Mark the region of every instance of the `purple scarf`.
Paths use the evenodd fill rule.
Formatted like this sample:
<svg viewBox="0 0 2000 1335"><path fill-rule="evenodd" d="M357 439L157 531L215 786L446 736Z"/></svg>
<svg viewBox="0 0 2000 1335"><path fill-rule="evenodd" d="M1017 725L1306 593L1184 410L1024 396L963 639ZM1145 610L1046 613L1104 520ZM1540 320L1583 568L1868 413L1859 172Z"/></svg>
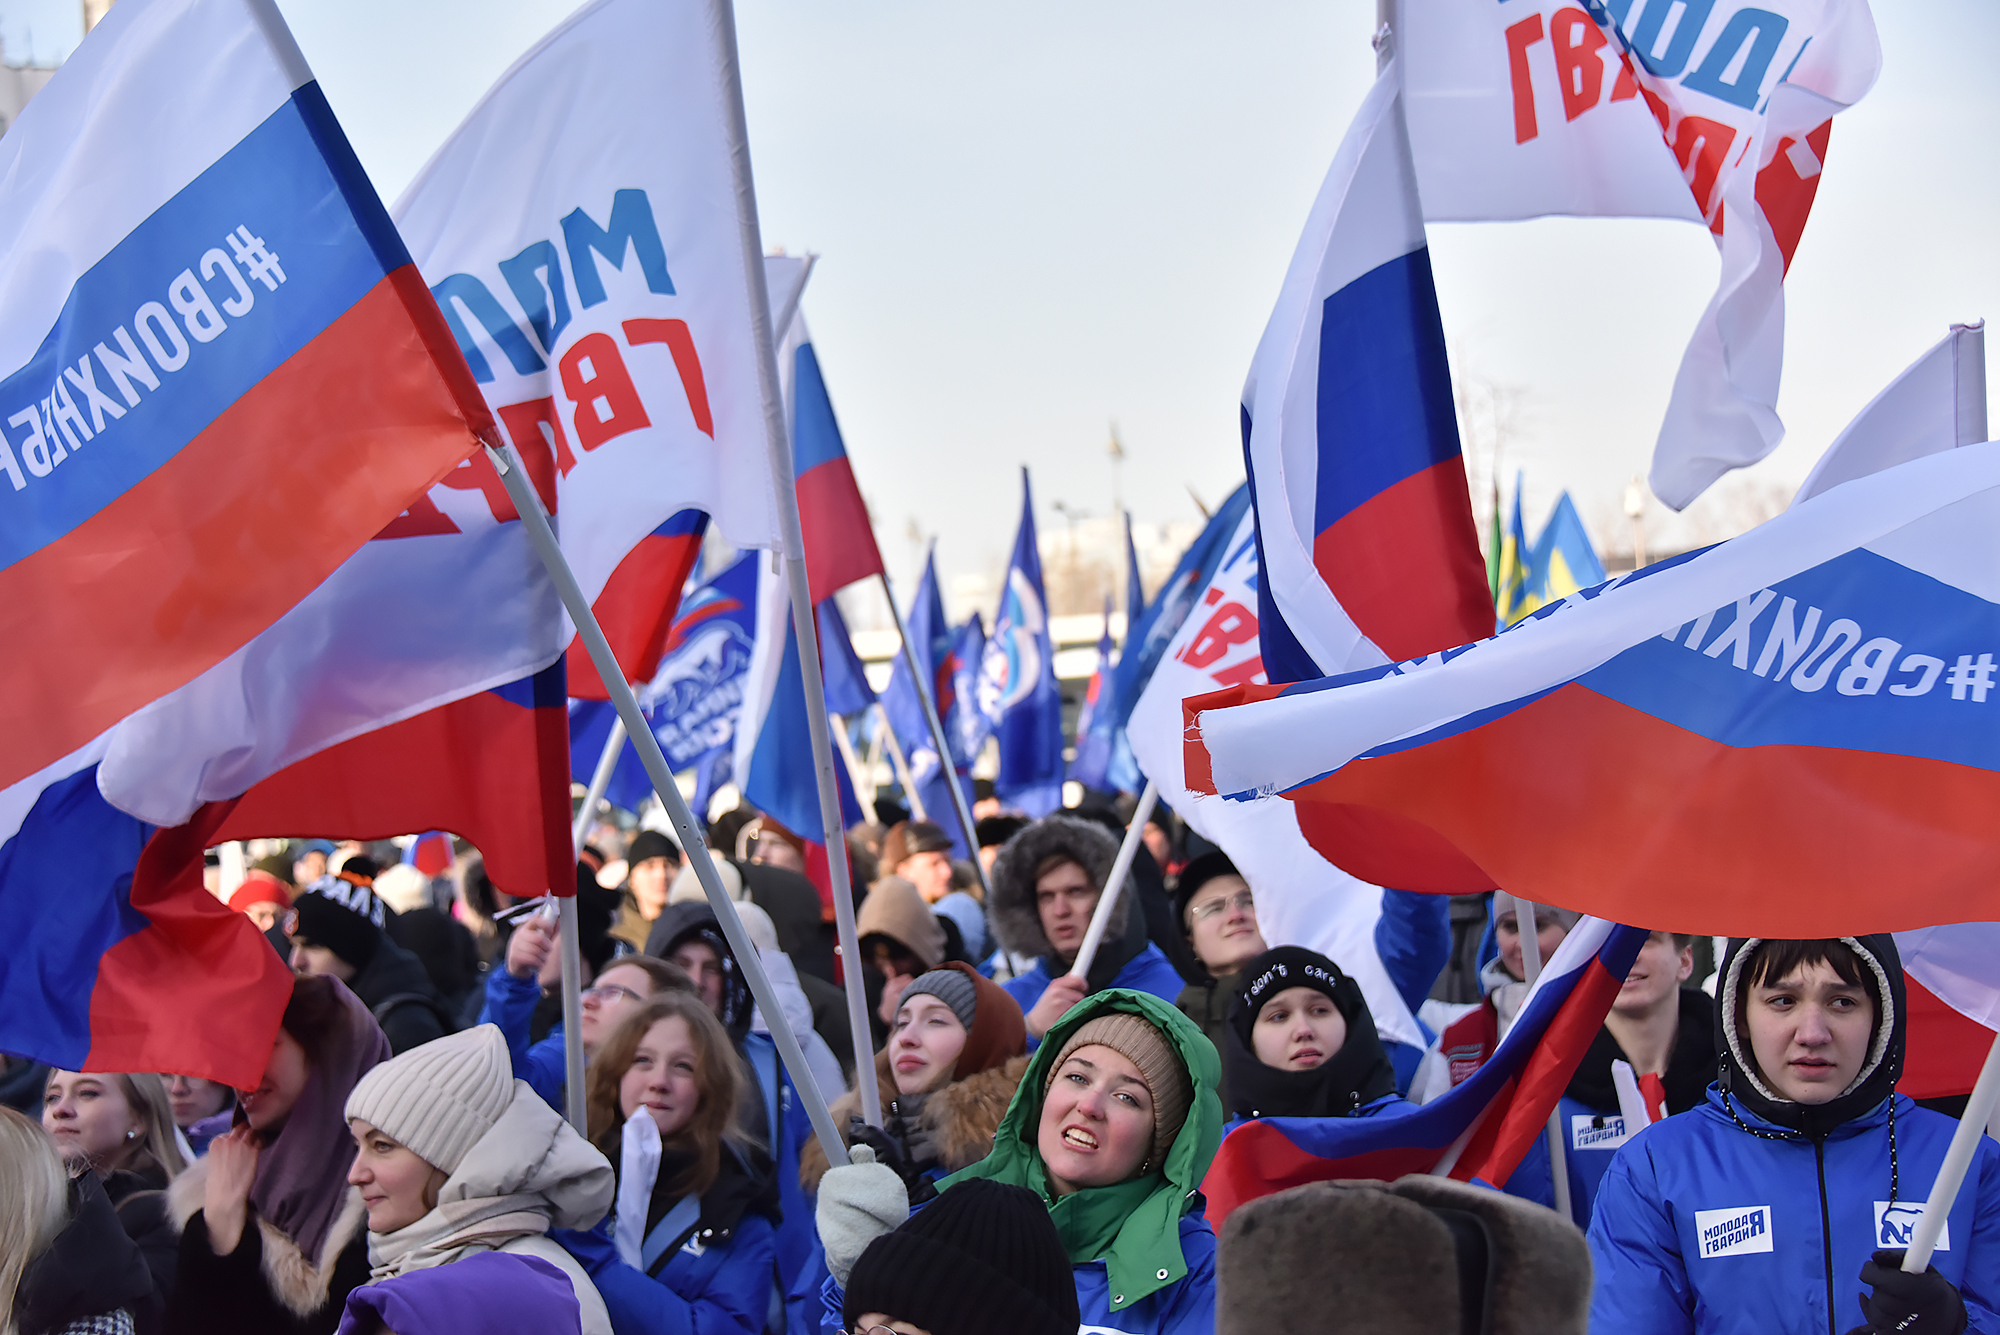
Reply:
<svg viewBox="0 0 2000 1335"><path fill-rule="evenodd" d="M391 1055L389 1044L367 1007L342 984L329 978L342 1005L341 1022L318 1051L307 1050L310 1074L292 1111L277 1135L262 1147L250 1198L259 1215L294 1241L310 1264L317 1264L328 1234L345 1201L349 1188L345 1178L356 1151L344 1115L346 1099L363 1074Z"/></svg>

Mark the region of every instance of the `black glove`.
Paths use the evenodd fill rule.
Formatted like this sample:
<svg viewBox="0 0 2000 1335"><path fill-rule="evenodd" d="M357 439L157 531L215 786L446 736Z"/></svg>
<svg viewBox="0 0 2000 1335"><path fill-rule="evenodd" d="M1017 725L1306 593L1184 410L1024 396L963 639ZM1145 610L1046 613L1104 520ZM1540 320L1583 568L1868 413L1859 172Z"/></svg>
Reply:
<svg viewBox="0 0 2000 1335"><path fill-rule="evenodd" d="M1906 1273L1900 1269L1905 1253L1903 1249L1877 1250L1860 1271L1860 1282L1873 1288L1872 1294L1859 1299L1869 1330L1883 1335L1961 1335L1968 1327L1967 1311L1958 1290L1932 1266L1921 1273Z"/></svg>
<svg viewBox="0 0 2000 1335"><path fill-rule="evenodd" d="M849 1117L848 1122L848 1144L863 1145L876 1152L876 1163L883 1163L892 1169L910 1195L910 1205L921 1205L939 1192L924 1172L924 1166L914 1161L898 1137L880 1127L871 1127L859 1117Z"/></svg>
<svg viewBox="0 0 2000 1335"><path fill-rule="evenodd" d="M928 1092L912 1095L900 1095L891 1102L892 1115L885 1121L902 1143L906 1156L919 1171L926 1171L936 1164L938 1157L929 1132L922 1122L922 1111L929 1097Z"/></svg>

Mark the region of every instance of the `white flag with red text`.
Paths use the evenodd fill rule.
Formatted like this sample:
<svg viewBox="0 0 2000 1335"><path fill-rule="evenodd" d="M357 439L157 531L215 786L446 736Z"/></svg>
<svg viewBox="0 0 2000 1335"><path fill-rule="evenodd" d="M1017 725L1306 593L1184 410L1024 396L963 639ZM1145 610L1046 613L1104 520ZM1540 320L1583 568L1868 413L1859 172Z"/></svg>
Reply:
<svg viewBox="0 0 2000 1335"><path fill-rule="evenodd" d="M1161 798L1194 829L1226 852L1254 891L1259 925L1268 944L1299 944L1326 954L1359 982L1383 1040L1424 1048L1428 1043L1377 954L1374 933L1381 914L1381 890L1335 867L1308 844L1291 803L1240 803L1196 799L1184 783L1182 699L1230 686L1264 683L1256 609L1259 571L1253 514L1246 508L1218 569L1168 645L1131 714L1126 733L1142 771L1159 786Z"/></svg>
<svg viewBox="0 0 2000 1335"><path fill-rule="evenodd" d="M1548 215L1669 217L1701 222L1715 233L1722 257L1721 280L1683 359L1655 452L1651 482L1662 502L1682 509L1723 473L1763 459L1783 437L1775 407L1783 354L1783 280L1816 193L1834 114L1861 99L1879 74L1881 54L1867 0L1482 0L1426 0L1400 6L1394 38L1404 70L1406 115L1426 218L1431 221L1508 220Z"/></svg>

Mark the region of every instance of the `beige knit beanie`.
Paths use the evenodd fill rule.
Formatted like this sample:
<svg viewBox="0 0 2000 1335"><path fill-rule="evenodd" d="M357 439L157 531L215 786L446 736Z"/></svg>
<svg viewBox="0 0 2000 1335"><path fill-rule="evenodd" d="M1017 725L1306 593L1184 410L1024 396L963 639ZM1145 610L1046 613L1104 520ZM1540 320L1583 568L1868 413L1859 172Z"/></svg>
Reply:
<svg viewBox="0 0 2000 1335"><path fill-rule="evenodd" d="M1045 1093L1068 1058L1083 1046L1102 1045L1121 1053L1138 1067L1153 1100L1154 1141L1144 1166L1151 1170L1159 1169L1181 1129L1192 1102L1193 1090L1185 1065L1159 1030L1139 1015L1122 1011L1099 1014L1078 1027L1069 1037L1049 1067Z"/></svg>
<svg viewBox="0 0 2000 1335"><path fill-rule="evenodd" d="M364 1120L448 1175L454 1173L468 1152L492 1128L515 1097L515 1085L507 1044L496 1026L487 1024L423 1044L374 1067L356 1084L345 1105L345 1118Z"/></svg>

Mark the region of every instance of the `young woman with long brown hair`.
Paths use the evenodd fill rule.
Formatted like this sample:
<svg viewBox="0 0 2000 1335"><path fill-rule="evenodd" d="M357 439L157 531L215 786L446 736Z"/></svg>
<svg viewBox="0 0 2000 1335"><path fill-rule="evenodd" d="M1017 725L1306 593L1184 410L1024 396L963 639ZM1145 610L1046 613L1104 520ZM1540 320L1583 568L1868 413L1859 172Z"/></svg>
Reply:
<svg viewBox="0 0 2000 1335"><path fill-rule="evenodd" d="M775 1293L775 1231L779 1200L768 1160L736 1123L748 1078L723 1025L697 994L667 992L627 1015L601 1045L588 1071L587 1105L589 1137L615 1166L620 1181L613 1213L597 1230L554 1234L589 1271L620 1335L686 1335L760 1335Z"/></svg>

